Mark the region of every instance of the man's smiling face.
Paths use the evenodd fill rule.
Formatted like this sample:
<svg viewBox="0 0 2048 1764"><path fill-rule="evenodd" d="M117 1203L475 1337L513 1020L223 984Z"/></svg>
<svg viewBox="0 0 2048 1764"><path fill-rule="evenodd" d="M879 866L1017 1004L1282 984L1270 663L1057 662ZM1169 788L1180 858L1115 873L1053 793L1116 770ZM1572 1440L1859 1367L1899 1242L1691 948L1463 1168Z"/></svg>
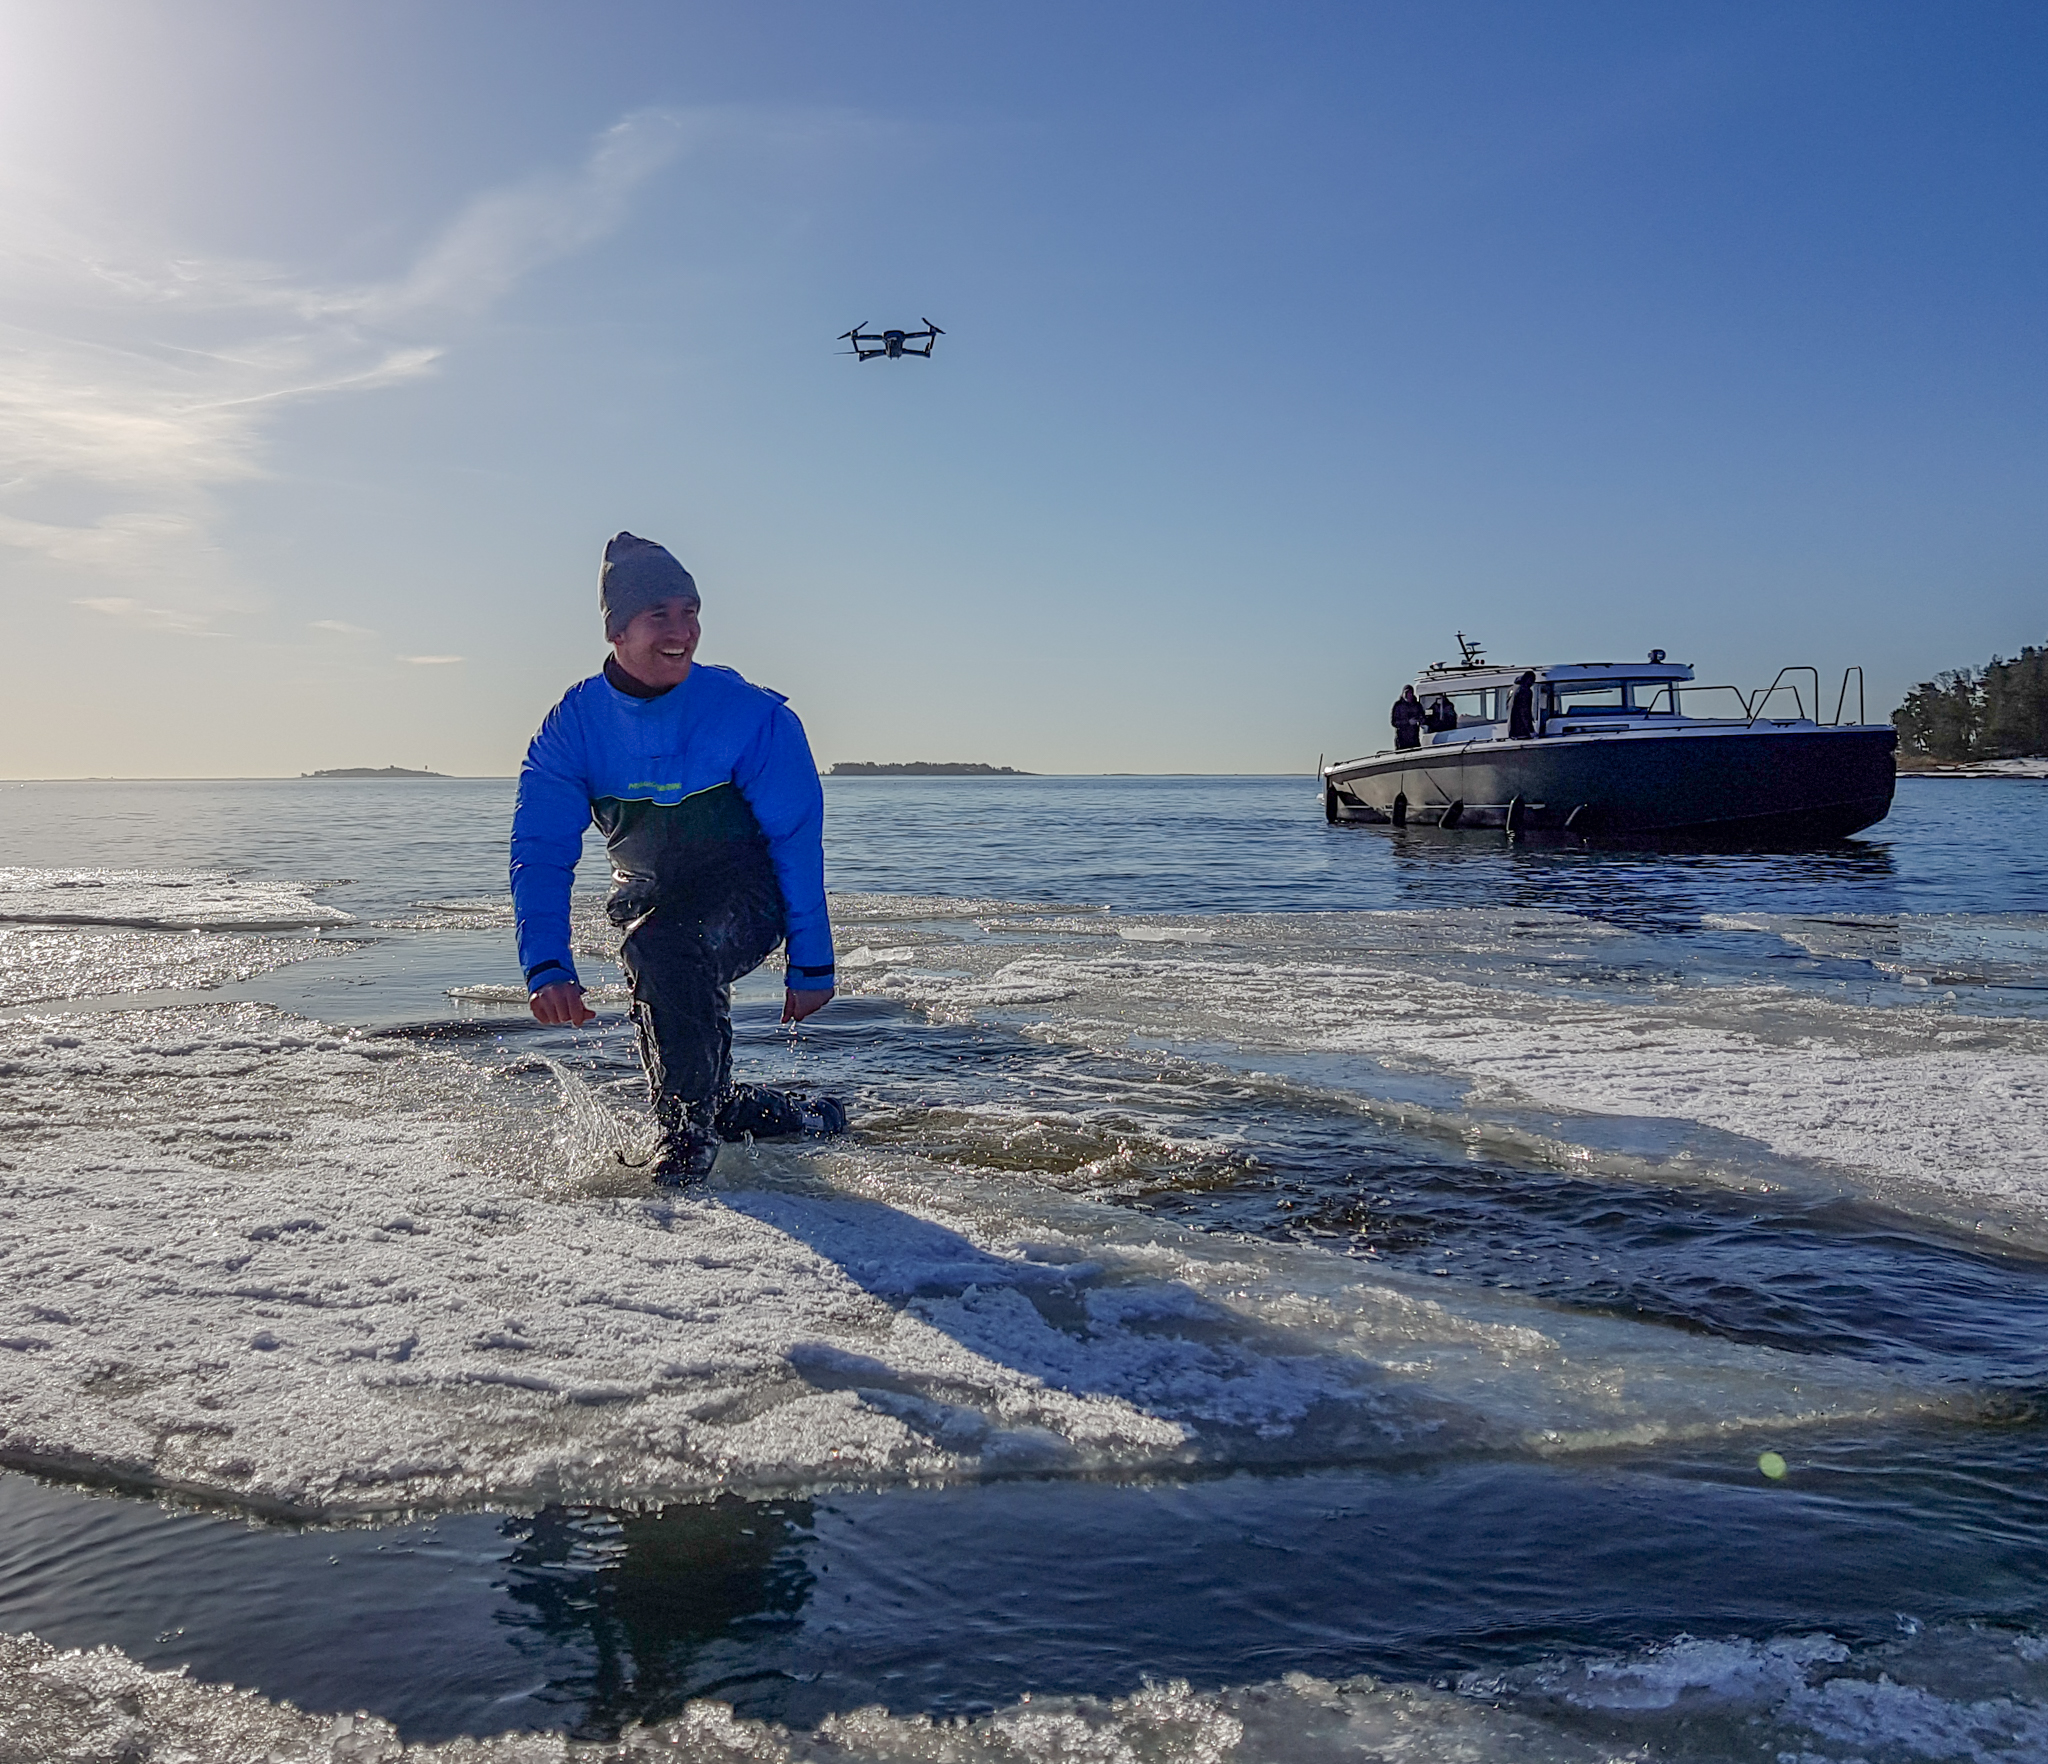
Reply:
<svg viewBox="0 0 2048 1764"><path fill-rule="evenodd" d="M633 616L613 643L614 654L621 667L636 680L651 688L666 689L680 684L687 677L700 636L699 607L694 599L675 596Z"/></svg>

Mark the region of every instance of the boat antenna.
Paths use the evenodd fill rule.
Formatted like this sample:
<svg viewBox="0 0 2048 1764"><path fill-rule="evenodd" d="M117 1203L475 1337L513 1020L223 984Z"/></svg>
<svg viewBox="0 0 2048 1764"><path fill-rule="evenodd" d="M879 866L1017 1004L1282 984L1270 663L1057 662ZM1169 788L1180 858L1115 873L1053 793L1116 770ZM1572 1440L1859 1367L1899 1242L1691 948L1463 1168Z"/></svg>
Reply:
<svg viewBox="0 0 2048 1764"><path fill-rule="evenodd" d="M1475 641L1468 640L1461 630L1455 633L1463 658L1462 665L1468 668L1477 667L1484 663L1484 653L1482 647Z"/></svg>

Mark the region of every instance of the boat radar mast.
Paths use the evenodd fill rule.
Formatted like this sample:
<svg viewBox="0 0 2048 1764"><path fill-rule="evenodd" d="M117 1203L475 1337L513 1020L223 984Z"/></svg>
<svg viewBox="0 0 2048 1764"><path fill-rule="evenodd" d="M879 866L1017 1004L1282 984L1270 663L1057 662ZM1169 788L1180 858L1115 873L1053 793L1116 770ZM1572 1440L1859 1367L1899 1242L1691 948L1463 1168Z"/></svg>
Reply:
<svg viewBox="0 0 2048 1764"><path fill-rule="evenodd" d="M1483 648L1477 642L1468 640L1463 631L1454 634L1463 658L1457 667L1467 670L1486 666ZM1431 671L1436 672L1454 671L1442 661L1431 664Z"/></svg>

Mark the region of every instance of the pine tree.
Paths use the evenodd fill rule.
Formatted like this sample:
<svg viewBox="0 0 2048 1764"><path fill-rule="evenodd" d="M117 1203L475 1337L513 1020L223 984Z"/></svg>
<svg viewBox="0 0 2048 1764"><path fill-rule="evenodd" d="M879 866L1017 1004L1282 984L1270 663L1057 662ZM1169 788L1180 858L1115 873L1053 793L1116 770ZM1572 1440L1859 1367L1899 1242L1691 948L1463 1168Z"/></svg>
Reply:
<svg viewBox="0 0 2048 1764"><path fill-rule="evenodd" d="M1974 759L1982 712L1978 677L1972 669L1946 671L1912 691L1892 717L1903 749L1912 755L1946 761Z"/></svg>
<svg viewBox="0 0 2048 1764"><path fill-rule="evenodd" d="M2012 661L1994 656L1983 670L1948 670L1912 690L1892 718L1904 753L1943 762L2048 755L2048 648L2027 647Z"/></svg>
<svg viewBox="0 0 2048 1764"><path fill-rule="evenodd" d="M2048 753L2048 651L2030 645L2011 661L1995 658L1982 676L1980 692L1983 710L1979 746L1991 757L2013 757Z"/></svg>

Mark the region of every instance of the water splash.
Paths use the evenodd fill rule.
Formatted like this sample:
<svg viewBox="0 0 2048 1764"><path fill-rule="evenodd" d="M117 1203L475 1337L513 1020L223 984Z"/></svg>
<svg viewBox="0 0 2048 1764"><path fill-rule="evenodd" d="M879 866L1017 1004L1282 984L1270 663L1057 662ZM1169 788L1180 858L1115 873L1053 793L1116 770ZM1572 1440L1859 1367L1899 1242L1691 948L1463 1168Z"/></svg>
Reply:
<svg viewBox="0 0 2048 1764"><path fill-rule="evenodd" d="M586 1191L614 1186L621 1177L630 1177L635 1184L645 1181L644 1167L652 1148L638 1140L592 1090L585 1080L560 1062L543 1056L543 1062L560 1088L563 1117L557 1136L561 1168L555 1185Z"/></svg>

